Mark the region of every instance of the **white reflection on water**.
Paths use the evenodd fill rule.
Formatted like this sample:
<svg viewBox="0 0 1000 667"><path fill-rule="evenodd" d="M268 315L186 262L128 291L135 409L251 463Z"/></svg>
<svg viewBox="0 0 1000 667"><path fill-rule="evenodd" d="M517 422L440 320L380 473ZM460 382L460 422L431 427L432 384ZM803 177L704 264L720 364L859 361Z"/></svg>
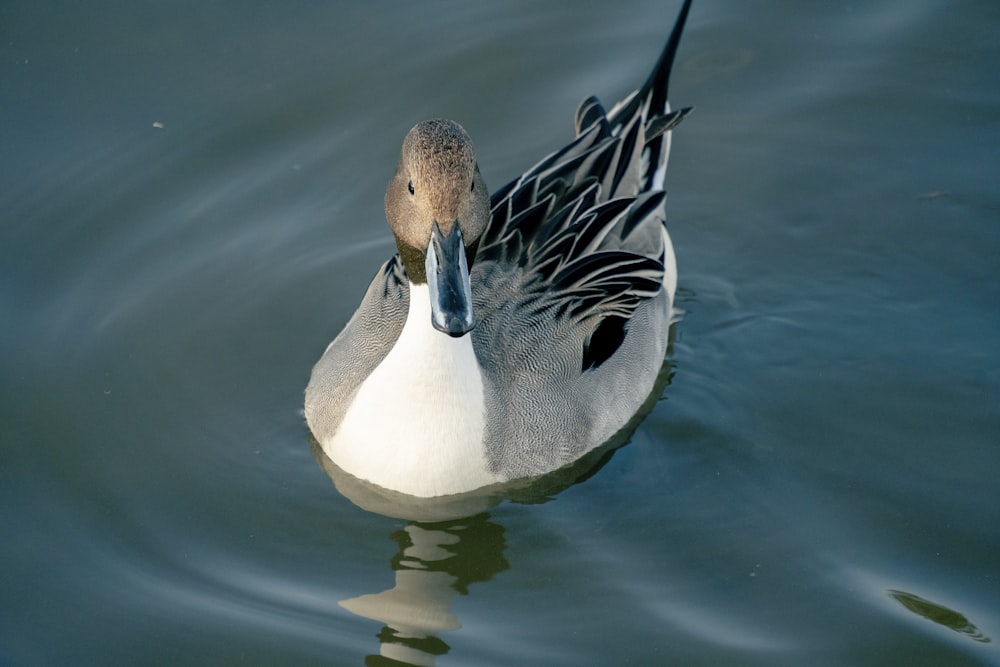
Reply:
<svg viewBox="0 0 1000 667"><path fill-rule="evenodd" d="M509 567L503 555L504 543L502 527L490 521L488 515L481 514L469 518L432 524L411 523L392 536L401 549L391 562L395 575L395 587L379 593L368 594L344 600L338 604L361 617L383 622L385 626L379 634L381 656L409 664L425 666L436 664L436 657L447 653L451 648L439 635L462 628L459 619L451 607L456 596L467 594L470 583L488 580Z"/></svg>

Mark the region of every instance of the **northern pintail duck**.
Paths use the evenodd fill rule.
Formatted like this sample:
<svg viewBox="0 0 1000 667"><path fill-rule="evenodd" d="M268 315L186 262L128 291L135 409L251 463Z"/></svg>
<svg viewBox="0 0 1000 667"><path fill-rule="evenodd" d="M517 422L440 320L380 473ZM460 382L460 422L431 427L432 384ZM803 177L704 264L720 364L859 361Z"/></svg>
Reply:
<svg viewBox="0 0 1000 667"><path fill-rule="evenodd" d="M449 120L430 120L414 126L405 137L396 171L386 190L385 209L399 252L381 267L352 318L315 365L305 395L305 417L324 453L345 472L384 488L422 498L448 495L548 473L571 463L610 439L627 424L652 391L666 351L677 273L673 248L666 229L663 184L672 130L690 109L671 111L667 98L668 80L691 0L685 1L666 45L647 82L606 113L594 96L583 101L575 113L575 139L490 196L478 167L472 141L461 126Z"/></svg>

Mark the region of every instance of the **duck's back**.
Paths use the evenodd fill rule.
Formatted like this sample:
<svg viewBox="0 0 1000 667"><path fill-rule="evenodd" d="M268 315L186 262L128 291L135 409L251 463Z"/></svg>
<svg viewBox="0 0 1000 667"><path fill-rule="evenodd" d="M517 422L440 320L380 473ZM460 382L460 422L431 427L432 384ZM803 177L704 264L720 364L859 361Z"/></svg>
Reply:
<svg viewBox="0 0 1000 667"><path fill-rule="evenodd" d="M673 250L664 226L664 195L660 190L605 200L599 175L572 168L574 161L613 167L623 142L594 126L578 143L592 142L583 153L559 162L516 187L494 207L494 221L472 268L473 301L480 321L472 336L486 384L486 448L488 461L502 477L513 478L532 476L558 469L606 441L627 423L651 392L665 354L676 273ZM623 171L640 169L638 156Z"/></svg>
<svg viewBox="0 0 1000 667"><path fill-rule="evenodd" d="M576 113L576 139L494 193L491 222L481 242L472 271L473 300L481 322L471 335L486 383L486 446L488 461L503 477L514 478L542 474L573 461L607 440L626 425L652 391L665 355L677 274L673 248L665 227L665 194L662 189L672 130L690 109L671 111L667 99L669 74L688 9L686 2L672 34L647 83L606 113L597 98L584 99Z"/></svg>

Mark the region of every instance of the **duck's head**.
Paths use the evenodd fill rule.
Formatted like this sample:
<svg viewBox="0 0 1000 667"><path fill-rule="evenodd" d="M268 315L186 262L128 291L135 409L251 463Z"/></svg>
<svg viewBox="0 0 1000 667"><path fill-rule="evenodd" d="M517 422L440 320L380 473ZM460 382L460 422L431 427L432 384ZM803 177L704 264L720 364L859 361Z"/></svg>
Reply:
<svg viewBox="0 0 1000 667"><path fill-rule="evenodd" d="M471 138L461 126L450 120L436 119L422 122L411 129L405 137L397 169L387 188L385 198L386 215L411 282L415 284L427 283L430 295L433 327L455 338L470 332L476 323L472 305L469 272L479 241L489 221L490 203L487 187L479 171Z"/></svg>

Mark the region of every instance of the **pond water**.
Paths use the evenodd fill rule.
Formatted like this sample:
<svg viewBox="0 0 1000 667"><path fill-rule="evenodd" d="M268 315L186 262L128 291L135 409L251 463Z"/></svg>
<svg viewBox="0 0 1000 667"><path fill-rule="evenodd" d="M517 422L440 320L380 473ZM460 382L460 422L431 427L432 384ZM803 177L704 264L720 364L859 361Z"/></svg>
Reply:
<svg viewBox="0 0 1000 667"><path fill-rule="evenodd" d="M571 137L574 105L590 93L610 104L642 80L668 34L679 3L364 3L213 2L5 3L0 9L0 393L0 664L879 665L1000 665L1000 82L1000 5L993 1L879 0L862 3L695 1L672 80L673 103L698 107L676 131L669 174L669 224L678 256L682 318L674 327L667 386L628 444L581 482L532 502L506 501L463 519L426 523L364 511L338 492L312 451L300 404L311 366L353 311L374 271L393 250L381 201L406 129L429 116L461 121L476 141L486 182L495 189Z"/></svg>

